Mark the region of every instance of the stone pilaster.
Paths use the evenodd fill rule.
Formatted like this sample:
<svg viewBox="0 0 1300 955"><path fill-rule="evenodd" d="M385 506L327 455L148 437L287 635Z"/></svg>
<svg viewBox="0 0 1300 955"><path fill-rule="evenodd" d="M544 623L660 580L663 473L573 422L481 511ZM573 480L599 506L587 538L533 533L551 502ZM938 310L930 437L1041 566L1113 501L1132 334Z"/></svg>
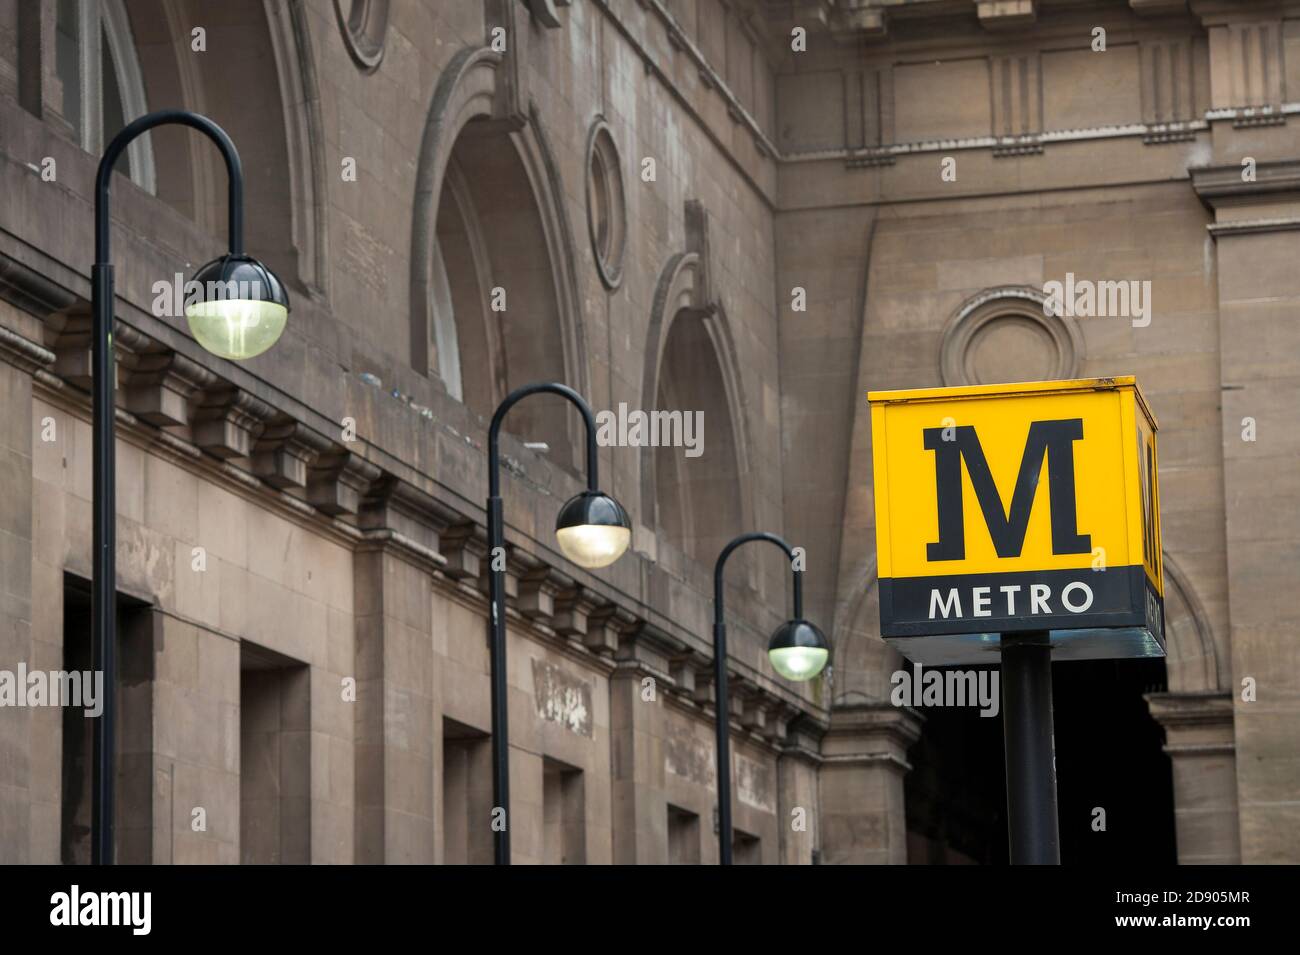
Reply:
<svg viewBox="0 0 1300 955"><path fill-rule="evenodd" d="M435 774L439 728L434 725L435 699L431 573L442 561L433 532L421 533L418 493L392 483L366 502L360 521L368 536L354 557L357 692L355 784L356 790L355 862L429 864L435 862L435 781L441 786L441 773Z"/></svg>
<svg viewBox="0 0 1300 955"><path fill-rule="evenodd" d="M1145 696L1150 713L1164 729L1166 742L1163 750L1170 756L1173 774L1177 847L1179 864L1237 864L1242 860L1238 825L1237 772L1231 695L1223 691L1175 693L1156 693Z"/></svg>
<svg viewBox="0 0 1300 955"><path fill-rule="evenodd" d="M911 767L906 758L907 750L920 736L921 722L910 710L886 704L862 704L836 707L832 712L829 730L822 739L821 798L821 830L823 861L828 864L907 864L904 777Z"/></svg>
<svg viewBox="0 0 1300 955"><path fill-rule="evenodd" d="M7 346L0 355L0 399L5 411L0 417L0 472L5 493L0 494L0 660L3 667L14 669L20 661L32 667L32 559L33 555L32 398L30 374L12 363ZM33 783L31 743L32 708L7 706L0 708L0 857L11 864L30 861L32 789Z"/></svg>
<svg viewBox="0 0 1300 955"><path fill-rule="evenodd" d="M610 677L611 768L612 784L613 860L615 864L666 864L668 837L664 790L664 698L669 663L639 629L628 629L618 634L617 667ZM646 678L656 681L654 699L647 702L644 691ZM608 627L617 620L612 613L597 614L601 622L597 628Z"/></svg>
<svg viewBox="0 0 1300 955"><path fill-rule="evenodd" d="M1192 171L1192 186L1215 216L1208 230L1214 240L1217 274L1228 594L1231 611L1230 646L1231 673L1223 682L1231 692L1242 862L1250 864L1293 861L1300 856L1300 804L1295 797L1300 758L1295 741L1300 731L1300 649L1290 595L1295 591L1295 553L1300 544L1300 488L1295 479L1295 462L1300 446L1294 411L1300 403L1300 334L1294 317L1300 306L1300 273L1295 266L1300 214L1300 160L1265 161L1261 156L1252 181L1244 181L1241 161Z"/></svg>
<svg viewBox="0 0 1300 955"><path fill-rule="evenodd" d="M820 768L822 763L817 740L810 734L797 729L787 733L778 762L778 821L782 832L779 863L793 865L810 864L821 850L821 825ZM780 718L772 720L773 726L779 726L798 711L783 709ZM802 828L796 828L796 810L802 810Z"/></svg>

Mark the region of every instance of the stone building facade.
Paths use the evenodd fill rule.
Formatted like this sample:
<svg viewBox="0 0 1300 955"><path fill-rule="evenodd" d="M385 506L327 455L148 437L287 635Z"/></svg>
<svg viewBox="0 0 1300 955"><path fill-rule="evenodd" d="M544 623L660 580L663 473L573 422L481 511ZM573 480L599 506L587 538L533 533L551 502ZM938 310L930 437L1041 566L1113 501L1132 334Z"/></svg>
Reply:
<svg viewBox="0 0 1300 955"><path fill-rule="evenodd" d="M766 635L789 615L788 568L775 552L739 552L728 576L737 860L757 863L985 861L930 825L963 814L963 792L917 788L962 755L937 718L889 703L890 676L902 663L878 638L867 389L1136 373L1159 416L1170 653L1139 714L1163 730L1164 805L1182 862L1300 861L1300 644L1289 604L1300 545L1299 427L1300 281L1300 3L1203 0L228 0L0 0L0 437L6 492L0 500L0 670L86 668L90 559L89 284L96 157L123 120L166 106L201 111L230 132L246 167L247 245L287 282L293 306L286 335L269 353L238 365L203 352L156 289L224 251L225 175L210 143L183 130L159 129L126 156L114 184L120 625L119 860L143 862L490 862L491 856L485 533L486 421L509 389L538 380L566 381L598 408L702 411L703 454L667 447L601 447L602 484L633 516L633 548L610 569L589 573L563 560L551 532L559 505L583 486L580 424L559 400L531 399L511 413L505 445L513 848L516 862L715 862L711 624L713 556L736 533L770 529L807 550L807 615L834 637L833 677L795 686L766 662ZM89 721L65 708L0 706L0 862L84 861L88 857ZM1043 287L1067 279L1133 283L1132 315L1045 316Z"/></svg>

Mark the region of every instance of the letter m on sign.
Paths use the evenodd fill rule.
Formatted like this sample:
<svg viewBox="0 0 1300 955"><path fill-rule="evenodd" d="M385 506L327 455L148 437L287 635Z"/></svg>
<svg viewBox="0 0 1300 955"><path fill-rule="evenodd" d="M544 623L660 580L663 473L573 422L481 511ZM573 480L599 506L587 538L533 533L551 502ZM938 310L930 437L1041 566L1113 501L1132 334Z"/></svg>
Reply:
<svg viewBox="0 0 1300 955"><path fill-rule="evenodd" d="M1074 464L1074 442L1083 438L1083 421L1079 418L1032 422L1028 434L1009 510L1004 507L974 426L924 429L924 448L935 453L936 482L939 540L926 546L929 561L961 560L965 558L965 532L962 470L963 459L998 557L1018 557L1022 552L1033 505L1046 457L1053 555L1091 553L1091 536L1077 534Z"/></svg>

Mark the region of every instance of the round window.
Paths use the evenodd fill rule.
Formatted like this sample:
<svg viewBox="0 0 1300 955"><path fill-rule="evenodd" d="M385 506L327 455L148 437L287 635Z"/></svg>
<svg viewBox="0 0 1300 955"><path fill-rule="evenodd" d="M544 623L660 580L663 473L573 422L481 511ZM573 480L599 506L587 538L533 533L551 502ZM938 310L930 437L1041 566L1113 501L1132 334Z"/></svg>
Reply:
<svg viewBox="0 0 1300 955"><path fill-rule="evenodd" d="M589 136L587 154L587 211L589 232L596 264L603 282L609 290L615 288L620 284L626 241L626 212L622 176L617 150L607 123L598 118Z"/></svg>
<svg viewBox="0 0 1300 955"><path fill-rule="evenodd" d="M1074 320L1051 314L1044 304L1045 297L1039 290L1022 287L1003 287L987 290L964 303L950 319L944 331L940 351L941 374L945 385L970 385L1071 378L1076 376L1083 356L1083 340Z"/></svg>
<svg viewBox="0 0 1300 955"><path fill-rule="evenodd" d="M372 72L378 67L383 57L389 10L389 0L334 0L335 9L347 49L357 66L366 72Z"/></svg>

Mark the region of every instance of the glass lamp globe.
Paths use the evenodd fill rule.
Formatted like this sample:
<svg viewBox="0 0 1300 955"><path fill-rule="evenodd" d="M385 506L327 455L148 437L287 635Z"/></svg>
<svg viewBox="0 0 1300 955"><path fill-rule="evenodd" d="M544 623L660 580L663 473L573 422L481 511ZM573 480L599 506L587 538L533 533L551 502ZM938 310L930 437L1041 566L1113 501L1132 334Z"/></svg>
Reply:
<svg viewBox="0 0 1300 955"><path fill-rule="evenodd" d="M568 559L587 569L596 569L610 565L624 553L630 544L631 534L630 519L621 505L611 497L600 492L586 491L569 500L560 511L556 525L556 536L561 549Z"/></svg>
<svg viewBox="0 0 1300 955"><path fill-rule="evenodd" d="M822 632L810 622L801 619L789 621L781 626L772 636L768 650L770 662L778 674L791 681L804 681L814 678L824 669L829 657L829 644Z"/></svg>
<svg viewBox="0 0 1300 955"><path fill-rule="evenodd" d="M287 321L289 305L287 291L273 272L259 261L244 255L227 255L203 265L186 286L185 313L192 334L205 349L221 357L236 360L251 358L269 349L280 337Z"/></svg>

